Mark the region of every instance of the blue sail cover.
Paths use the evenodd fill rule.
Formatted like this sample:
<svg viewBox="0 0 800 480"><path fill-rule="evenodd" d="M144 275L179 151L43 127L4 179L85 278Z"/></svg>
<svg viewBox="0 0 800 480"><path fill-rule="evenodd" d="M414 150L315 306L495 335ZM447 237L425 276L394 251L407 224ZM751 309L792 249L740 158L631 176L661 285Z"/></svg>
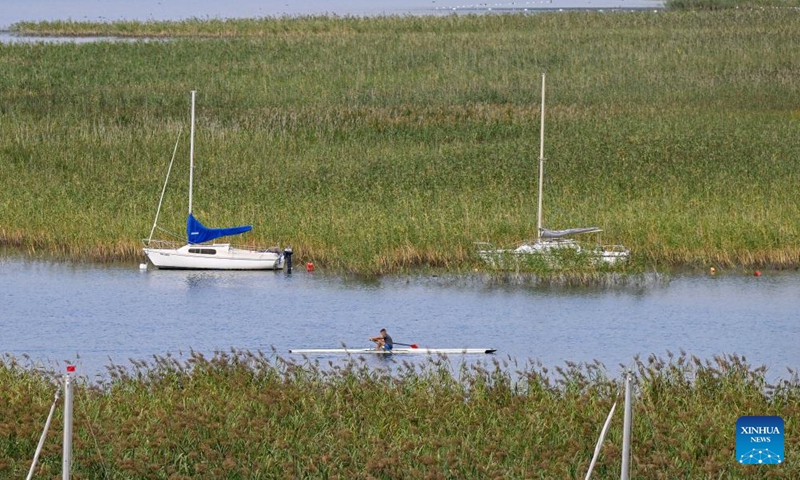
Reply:
<svg viewBox="0 0 800 480"><path fill-rule="evenodd" d="M197 244L207 242L221 237L241 234L251 230L252 225L223 228L207 228L190 213L187 220L187 231L188 243L193 244Z"/></svg>

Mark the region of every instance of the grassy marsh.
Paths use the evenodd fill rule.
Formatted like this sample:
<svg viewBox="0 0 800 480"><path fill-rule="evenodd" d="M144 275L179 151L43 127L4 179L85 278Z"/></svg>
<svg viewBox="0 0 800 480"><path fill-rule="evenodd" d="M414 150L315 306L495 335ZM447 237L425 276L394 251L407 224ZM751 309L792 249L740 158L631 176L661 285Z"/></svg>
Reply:
<svg viewBox="0 0 800 480"><path fill-rule="evenodd" d="M665 7L671 10L713 10L736 9L753 9L776 8L782 8L795 9L800 7L798 0L664 0Z"/></svg>
<svg viewBox="0 0 800 480"><path fill-rule="evenodd" d="M689 266L797 268L800 264L797 156L800 152L800 86L795 80L800 69L800 11L750 10L601 13L589 12L406 18L315 18L102 25L102 34L186 36L164 41L0 45L0 186L0 243L27 251L98 260L141 260L140 239L149 232L169 158L180 128L187 139L189 90L199 90L195 213L208 225L253 223L255 228L243 241L294 247L296 260L335 270L377 274L426 267L460 270L482 268L472 244L483 240L502 247L532 238L535 228L540 72L548 71L544 223L554 228L594 224L604 227L603 242L629 245L635 258L631 269ZM181 143L161 219L164 228L181 234L185 227L188 142ZM80 35L98 26L77 23L70 26Z"/></svg>
<svg viewBox="0 0 800 480"><path fill-rule="evenodd" d="M621 402L621 380L608 377L602 364L567 364L552 371L538 364L521 365L500 359L476 365L452 364L445 358L433 358L420 365L399 364L391 369L375 369L356 358L345 364L330 367L312 361L231 350L206 358L196 353L183 365L168 356L135 363L133 367L108 366L108 378L98 384L79 379L75 386L73 476L81 478L584 478L601 428L614 400ZM633 478L792 478L800 474L798 463L789 461L779 466L741 466L735 459L735 423L740 415L779 415L785 420L785 458L797 458L799 441L797 426L800 390L796 375L776 385L766 384L763 368L752 367L741 357L725 356L704 362L688 354L634 359L635 393L631 472ZM0 473L19 478L27 472L55 392L56 375L27 368L7 355L0 360L0 404L5 405L0 420ZM619 404L592 478L619 478L623 415ZM37 477L58 477L61 466L61 411L59 407L40 459Z"/></svg>

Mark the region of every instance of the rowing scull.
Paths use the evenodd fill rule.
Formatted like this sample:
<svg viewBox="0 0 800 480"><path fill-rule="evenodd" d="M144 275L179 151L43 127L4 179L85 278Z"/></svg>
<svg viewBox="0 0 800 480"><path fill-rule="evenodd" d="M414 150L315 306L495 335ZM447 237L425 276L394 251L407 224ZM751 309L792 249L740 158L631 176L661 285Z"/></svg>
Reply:
<svg viewBox="0 0 800 480"><path fill-rule="evenodd" d="M354 354L358 355L363 354L398 354L402 355L413 354L433 355L440 354L490 354L495 353L497 349L493 348L426 348L395 348L389 351L382 350L378 350L374 348L359 348L351 349L347 348L331 349L290 349L288 353L297 354Z"/></svg>

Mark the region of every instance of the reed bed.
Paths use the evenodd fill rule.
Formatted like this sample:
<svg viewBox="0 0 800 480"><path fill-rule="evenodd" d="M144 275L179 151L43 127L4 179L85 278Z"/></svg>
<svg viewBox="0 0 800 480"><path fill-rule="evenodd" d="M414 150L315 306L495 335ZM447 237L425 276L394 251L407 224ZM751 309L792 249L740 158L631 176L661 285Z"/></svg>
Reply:
<svg viewBox="0 0 800 480"><path fill-rule="evenodd" d="M736 8L749 9L778 8L796 8L800 7L800 3L796 0L666 0L664 3L666 8L672 10L719 10Z"/></svg>
<svg viewBox="0 0 800 480"><path fill-rule="evenodd" d="M483 270L473 242L510 246L535 236L540 75L548 71L544 223L551 228L598 225L604 228L603 243L622 243L632 249L633 261L622 273L677 266L731 268L800 267L798 173L793 161L800 154L798 62L800 11L768 9L701 12L588 12L408 18L314 18L102 25L102 34L170 35L171 41L0 44L0 182L3 192L0 214L0 244L79 259L143 261L139 242L150 230L170 156L179 131L184 131L159 224L169 231L183 233L187 206L189 90L198 89L194 213L207 225L253 223L254 231L241 239L248 244L293 246L297 260L333 270L377 274L425 268ZM79 35L96 25L70 24Z"/></svg>
<svg viewBox="0 0 800 480"><path fill-rule="evenodd" d="M511 359L472 363L453 363L446 357L431 358L419 364L395 363L384 368L369 367L363 358L325 365L306 359L287 359L274 354L233 350L206 357L194 351L184 363L170 356L155 356L149 361L133 361L132 367L110 365L105 379L93 382L79 377L74 391L73 478L584 478L599 432L613 402L621 402L621 379L611 377L601 363L566 364L553 370L531 360L522 365ZM735 460L735 422L742 415L779 415L785 420L785 458L797 458L800 443L796 426L800 406L800 384L795 373L774 385L766 383L764 367L754 367L738 356L720 356L704 361L682 352L678 356L668 352L667 357L636 358L632 363L635 389L631 474L636 478L795 478L800 472L796 462L788 461L778 466L745 466ZM40 372L7 355L0 360L0 398L4 407L0 422L0 474L19 479L27 472L58 381L56 373ZM593 478L618 478L621 462L622 416L619 410L609 430ZM36 469L37 477L56 477L61 469L60 408Z"/></svg>

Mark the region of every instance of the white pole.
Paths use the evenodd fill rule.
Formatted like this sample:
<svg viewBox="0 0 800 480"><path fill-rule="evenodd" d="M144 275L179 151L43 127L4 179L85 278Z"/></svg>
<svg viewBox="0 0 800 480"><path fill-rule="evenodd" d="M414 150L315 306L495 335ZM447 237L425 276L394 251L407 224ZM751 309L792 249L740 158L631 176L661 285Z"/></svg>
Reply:
<svg viewBox="0 0 800 480"><path fill-rule="evenodd" d="M52 405L48 416L46 422L44 429L41 436L27 477L25 479L30 480L34 477L33 476L45 439L47 435L56 406L59 399L60 393L60 388L56 390L54 401Z"/></svg>
<svg viewBox="0 0 800 480"><path fill-rule="evenodd" d="M188 205L189 209L189 214L193 213L192 212L192 201L193 179L193 167L194 147L195 125L195 97L196 91L192 89L191 94L191 122L190 145L190 165L189 188L189 201Z"/></svg>
<svg viewBox="0 0 800 480"><path fill-rule="evenodd" d="M631 397L631 373L626 371L625 378L625 402L624 423L623 440L622 459L621 480L629 480L629 475L630 446L631 442L631 416L632 412Z"/></svg>
<svg viewBox="0 0 800 480"><path fill-rule="evenodd" d="M543 184L544 156L544 131L545 109L545 72L542 75L542 93L541 110L540 133L540 153L539 158L538 193L537 231L537 241L539 241L541 237L542 227L542 206Z"/></svg>
<svg viewBox="0 0 800 480"><path fill-rule="evenodd" d="M72 443L72 428L73 420L72 416L73 410L73 389L72 378L70 373L75 371L75 367L71 365L67 367L67 373L65 376L64 401L65 399L64 422L63 460L62 469L62 480L69 480L70 476Z"/></svg>

